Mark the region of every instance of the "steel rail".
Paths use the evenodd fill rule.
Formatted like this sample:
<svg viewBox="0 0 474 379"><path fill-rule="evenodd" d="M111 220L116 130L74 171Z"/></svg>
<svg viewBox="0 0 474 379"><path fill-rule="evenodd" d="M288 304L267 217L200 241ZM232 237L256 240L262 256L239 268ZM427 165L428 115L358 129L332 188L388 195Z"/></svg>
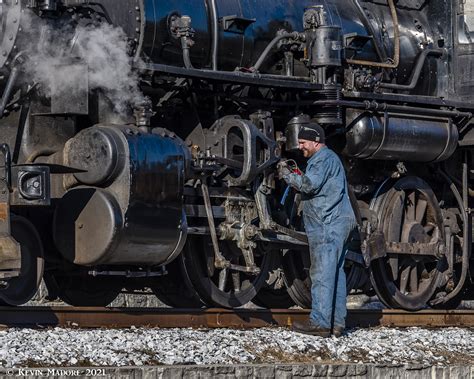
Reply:
<svg viewBox="0 0 474 379"><path fill-rule="evenodd" d="M183 327L204 328L255 328L273 326L291 326L294 321L301 321L307 318L309 314L309 310L267 309L187 309L165 308L136 308L60 307L45 307L0 307L0 327L4 328L11 327L52 326L90 328L121 328L134 326L170 328ZM451 310L447 311L433 310L423 310L416 312L410 312L399 310L385 309L381 310L348 310L347 327L368 327L381 326L404 327L414 326L425 327L474 327L474 310Z"/></svg>

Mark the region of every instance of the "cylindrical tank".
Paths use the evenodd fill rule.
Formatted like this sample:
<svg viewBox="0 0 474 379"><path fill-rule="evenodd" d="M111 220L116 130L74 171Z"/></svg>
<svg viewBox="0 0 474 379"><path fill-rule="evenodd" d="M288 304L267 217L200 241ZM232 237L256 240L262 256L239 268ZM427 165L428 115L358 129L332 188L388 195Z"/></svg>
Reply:
<svg viewBox="0 0 474 379"><path fill-rule="evenodd" d="M345 151L347 155L363 159L397 160L404 161L433 162L445 160L450 157L456 148L459 136L456 126L449 120L432 119L411 117L410 118L393 115L386 116L371 114L350 113L350 117L354 120L350 125L346 137L347 142Z"/></svg>
<svg viewBox="0 0 474 379"><path fill-rule="evenodd" d="M185 176L186 155L180 141L168 136L152 134L141 134L136 128L112 126L96 126L81 132L68 143L65 152L68 162L75 162L75 167L86 171L75 174L78 185L67 192L59 202L55 211L53 231L55 244L64 257L75 264L93 266L101 264L114 265L122 264L151 265L165 264L173 259L181 250L186 239L187 229L183 208L183 192ZM112 143L120 147L116 150L108 148Z"/></svg>
<svg viewBox="0 0 474 379"><path fill-rule="evenodd" d="M289 121L285 130L285 136L286 140L285 147L287 151L298 150L299 147L298 136L301 127L309 123L310 123L310 119L309 115L303 114L294 117Z"/></svg>
<svg viewBox="0 0 474 379"><path fill-rule="evenodd" d="M307 48L311 67L336 66L341 66L342 62L341 52L343 43L342 40L341 31L340 27L322 26L313 31L314 37Z"/></svg>

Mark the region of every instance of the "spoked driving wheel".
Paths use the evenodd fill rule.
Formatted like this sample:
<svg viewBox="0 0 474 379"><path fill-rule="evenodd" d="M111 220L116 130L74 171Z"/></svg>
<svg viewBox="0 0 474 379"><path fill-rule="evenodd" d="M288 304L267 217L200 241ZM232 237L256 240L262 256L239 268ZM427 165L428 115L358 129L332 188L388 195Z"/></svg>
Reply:
<svg viewBox="0 0 474 379"><path fill-rule="evenodd" d="M290 296L297 305L303 308L311 308L311 280L309 275L310 263L310 256L308 251L295 251L289 250L284 253L283 262L287 290Z"/></svg>
<svg viewBox="0 0 474 379"><path fill-rule="evenodd" d="M114 278L96 276L98 277L67 271L62 272L49 272L45 274L45 283L50 293L55 295L68 304L74 306L106 306L112 302L118 295L122 288L118 281Z"/></svg>
<svg viewBox="0 0 474 379"><path fill-rule="evenodd" d="M310 257L308 251L288 251L283 258L284 266L285 278L289 294L296 304L303 308L311 308L311 287L312 283L309 275L310 265ZM365 280L366 276L364 267L346 259L344 267L346 278L346 290L348 295L351 290L361 287L361 283L365 285Z"/></svg>
<svg viewBox="0 0 474 379"><path fill-rule="evenodd" d="M8 280L6 287L0 290L0 303L11 305L20 305L29 301L36 293L41 281L43 275L44 263L42 243L37 231L33 224L23 217L12 215L11 220L11 233L13 237L21 246L21 265L20 274L18 277Z"/></svg>
<svg viewBox="0 0 474 379"><path fill-rule="evenodd" d="M181 254L176 259L166 266L167 274L157 278L153 279L151 287L156 296L164 303L172 307L181 308L200 308L205 305L193 287L191 282L184 268L183 255Z"/></svg>
<svg viewBox="0 0 474 379"><path fill-rule="evenodd" d="M255 256L256 265L260 268L260 273L254 274L245 272L231 268L217 269L214 264L214 254L210 237L196 237L188 239L183 253L184 265L186 272L189 277L194 288L201 298L208 306L216 306L230 308L239 307L247 303L253 299L266 280L269 268L272 267L272 254L266 254L262 256ZM224 257L234 265L245 266L245 261L241 252L233 242L229 241L219 241L219 248ZM255 254L259 254L257 248Z"/></svg>
<svg viewBox="0 0 474 379"><path fill-rule="evenodd" d="M371 261L371 280L375 290L383 303L389 307L400 308L408 310L415 310L425 307L437 288L441 272L445 266L444 259L435 254L417 252L413 247L425 245L440 246L445 246L443 223L440 207L434 193L427 183L417 177L406 177L399 180L373 203L371 208L379 215L379 230L383 233L386 243L400 243L399 253L389 251L384 257Z"/></svg>
<svg viewBox="0 0 474 379"><path fill-rule="evenodd" d="M308 250L288 250L283 252L283 264L285 280L288 292L290 296L296 304L303 308L311 308L311 279L309 275L311 262ZM352 290L358 288L365 284L366 273L364 267L356 263L346 259L344 266L346 277L346 287L347 295ZM360 250L360 242L357 230L354 230L345 246L346 249L354 252L354 254L359 254ZM295 196L295 200L291 204L292 209L288 213L290 215L290 223L292 227L301 225L301 220L298 220L296 209L299 205L299 197ZM357 199L350 192L350 200L358 221L361 219L359 212L359 207L357 204ZM303 229L299 226L298 229Z"/></svg>
<svg viewBox="0 0 474 379"><path fill-rule="evenodd" d="M256 305L266 308L278 308L282 309L289 308L295 304L295 303L289 294L285 282L284 273L282 267L281 250L271 250L266 253L274 256L271 260L274 266L269 269L267 277L264 284L257 294L253 301Z"/></svg>

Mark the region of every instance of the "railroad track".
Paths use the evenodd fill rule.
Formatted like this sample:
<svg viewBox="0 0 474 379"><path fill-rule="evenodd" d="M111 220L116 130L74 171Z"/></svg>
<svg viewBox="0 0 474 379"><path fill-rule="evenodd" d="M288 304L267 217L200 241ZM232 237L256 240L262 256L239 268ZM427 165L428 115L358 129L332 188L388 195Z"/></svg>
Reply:
<svg viewBox="0 0 474 379"><path fill-rule="evenodd" d="M289 326L295 321L305 319L309 315L309 310L247 309L185 309L163 308L108 308L86 307L79 308L62 306L58 307L0 307L0 327L55 326L89 328L106 327L111 328L118 327L143 326L169 328L174 327L197 327L218 328L222 327L239 328L255 328L269 326ZM474 310L452 310L448 311L432 310L424 310L416 312L409 312L398 310L348 310L347 327L395 326L400 327L414 326L437 327L457 326L468 327L474 327Z"/></svg>

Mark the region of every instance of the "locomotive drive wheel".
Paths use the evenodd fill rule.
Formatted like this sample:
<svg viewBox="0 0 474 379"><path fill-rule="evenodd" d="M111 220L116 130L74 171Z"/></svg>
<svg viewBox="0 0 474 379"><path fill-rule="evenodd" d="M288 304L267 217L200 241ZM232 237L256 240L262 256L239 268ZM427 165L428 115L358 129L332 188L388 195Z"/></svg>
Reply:
<svg viewBox="0 0 474 379"><path fill-rule="evenodd" d="M167 274L152 280L154 281L151 287L155 295L164 303L169 306L179 308L201 308L205 305L193 287L189 278L184 268L183 254L180 254L176 259L166 266Z"/></svg>
<svg viewBox="0 0 474 379"><path fill-rule="evenodd" d="M297 305L303 308L311 308L311 280L309 276L310 260L310 256L308 251L295 251L289 250L284 253L283 260L283 264L287 289L290 296Z"/></svg>
<svg viewBox="0 0 474 379"><path fill-rule="evenodd" d="M406 177L399 180L387 191L377 199L372 207L379 216L379 229L383 232L386 242L426 243L439 242L444 243L444 232L441 211L434 193L427 183L417 177ZM389 253L384 257L372 261L370 266L372 284L381 301L388 307L401 308L408 310L417 310L425 307L437 288L441 271L445 265L444 259L438 259L433 256L400 254Z"/></svg>
<svg viewBox="0 0 474 379"><path fill-rule="evenodd" d="M284 275L288 293L295 303L303 308L311 308L311 280L309 275L310 265L311 265L309 251L300 251L286 250L283 255L283 263ZM346 275L346 290L348 295L352 289L359 288L365 283L367 275L366 276L365 268L353 262L346 260L344 268ZM290 203L291 209L286 211L290 216L291 221L289 226L298 226L297 229L302 230L302 221L296 216L299 205L299 197L295 197ZM356 231L351 236L351 241L346 247L354 251L360 251L360 242ZM351 202L357 219L360 223L361 217L359 211L359 207L357 204L357 200L351 191L349 193Z"/></svg>
<svg viewBox="0 0 474 379"><path fill-rule="evenodd" d="M49 272L45 274L45 283L50 294L54 294L67 304L74 306L106 306L112 302L121 291L121 286L113 278L103 277L96 277L88 275L78 275L65 271L66 272L54 273Z"/></svg>
<svg viewBox="0 0 474 379"><path fill-rule="evenodd" d="M282 288L273 288L272 286L268 286L264 285L259 291L256 297L252 300L254 304L264 308L273 309L288 309L296 304L290 296L286 287Z"/></svg>
<svg viewBox="0 0 474 379"><path fill-rule="evenodd" d="M183 260L185 270L190 279L193 286L200 297L208 305L229 308L239 307L251 301L256 295L259 290L264 284L269 270L273 265L274 256L270 254L266 254L261 257L256 257L256 262L261 271L255 275L249 274L241 271L237 271L230 268L218 269L214 267L214 255L211 240L207 237L197 237L193 238L189 238L183 252ZM235 265L245 265L243 257L241 252L233 242L225 242L219 241L219 248L225 258Z"/></svg>
<svg viewBox="0 0 474 379"><path fill-rule="evenodd" d="M285 309L295 305L295 303L288 293L285 283L284 274L282 270L282 252L279 250L273 250L266 253L273 255L271 261L273 262L274 266L270 268L267 279L262 287L258 292L256 296L252 301L257 305L266 308L274 308Z"/></svg>
<svg viewBox="0 0 474 379"><path fill-rule="evenodd" d="M19 276L8 281L6 288L0 290L0 304L9 305L20 305L29 301L36 293L41 281L43 274L44 264L42 243L37 231L33 224L23 217L12 215L11 220L11 233L13 237L21 245L21 268Z"/></svg>
<svg viewBox="0 0 474 379"><path fill-rule="evenodd" d="M310 263L309 251L287 251L284 256L283 260L285 276L288 292L290 296L296 304L303 308L311 308L311 287L312 283L309 275ZM359 288L361 283L363 283L366 276L364 268L357 264L346 260L344 269L346 274L346 290L348 295L352 289Z"/></svg>

